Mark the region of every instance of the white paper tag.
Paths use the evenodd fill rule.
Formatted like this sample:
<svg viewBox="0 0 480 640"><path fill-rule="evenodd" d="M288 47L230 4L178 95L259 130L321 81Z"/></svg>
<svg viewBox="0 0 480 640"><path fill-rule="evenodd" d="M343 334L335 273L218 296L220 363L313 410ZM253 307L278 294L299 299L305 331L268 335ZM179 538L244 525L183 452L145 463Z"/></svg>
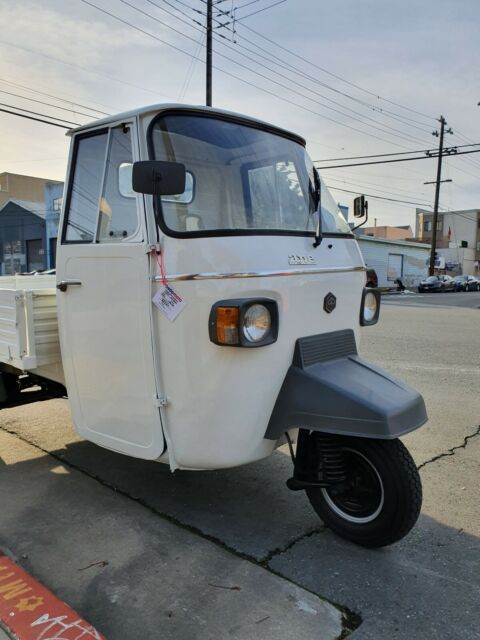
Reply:
<svg viewBox="0 0 480 640"><path fill-rule="evenodd" d="M185 300L177 293L171 285L162 285L151 301L159 308L170 321L174 321L181 311L185 308L186 304Z"/></svg>

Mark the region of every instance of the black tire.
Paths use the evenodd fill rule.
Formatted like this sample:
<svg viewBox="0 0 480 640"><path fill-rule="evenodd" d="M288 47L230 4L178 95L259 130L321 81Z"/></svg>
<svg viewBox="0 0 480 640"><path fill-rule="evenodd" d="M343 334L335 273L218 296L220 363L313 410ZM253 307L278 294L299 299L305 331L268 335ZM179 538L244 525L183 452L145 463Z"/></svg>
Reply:
<svg viewBox="0 0 480 640"><path fill-rule="evenodd" d="M311 504L326 526L340 536L361 546L372 548L386 546L398 541L410 531L417 521L422 506L422 488L419 474L411 455L400 440L380 440L344 437L340 440L347 468L350 472L349 487L338 490L318 488L308 488L306 492Z"/></svg>
<svg viewBox="0 0 480 640"><path fill-rule="evenodd" d="M0 384L2 389L5 393L6 397L4 401L0 401L0 407L8 403L16 400L20 395L20 390L18 382L18 376L8 373L4 372L0 372ZM0 395L3 397L3 393Z"/></svg>

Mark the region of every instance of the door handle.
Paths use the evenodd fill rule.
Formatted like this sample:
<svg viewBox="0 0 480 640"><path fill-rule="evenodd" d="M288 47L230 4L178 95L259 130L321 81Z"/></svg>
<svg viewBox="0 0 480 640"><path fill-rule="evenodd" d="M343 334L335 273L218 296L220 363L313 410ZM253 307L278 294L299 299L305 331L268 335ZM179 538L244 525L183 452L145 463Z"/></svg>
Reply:
<svg viewBox="0 0 480 640"><path fill-rule="evenodd" d="M58 290L63 292L67 291L68 286L81 286L81 281L77 280L62 280L55 286Z"/></svg>

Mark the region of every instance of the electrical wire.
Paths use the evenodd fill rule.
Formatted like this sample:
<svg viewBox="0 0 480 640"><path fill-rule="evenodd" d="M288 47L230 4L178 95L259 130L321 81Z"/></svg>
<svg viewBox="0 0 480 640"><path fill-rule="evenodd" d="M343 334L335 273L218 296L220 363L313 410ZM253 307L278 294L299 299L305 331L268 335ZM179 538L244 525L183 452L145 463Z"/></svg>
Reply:
<svg viewBox="0 0 480 640"><path fill-rule="evenodd" d="M374 195L375 194L363 193L362 195L376 199L406 204L413 205L420 207L424 207L426 205L416 202L409 201ZM348 190L327 185L328 189L339 191L356 195L360 195L361 192Z"/></svg>
<svg viewBox="0 0 480 640"><path fill-rule="evenodd" d="M282 88L293 92L314 103L357 121L366 126L387 134L402 138L406 141L413 141L418 142L418 139L412 137L406 134L398 135L375 125L368 124L343 112L322 103L281 83L266 75L254 70L247 66L225 55L221 56L229 61ZM191 54L126 20L86 0L79 0L122 23L178 51L191 57L196 57ZM360 133L402 148L406 148L405 146L385 139L342 122L320 113L309 110L318 116ZM183 33L174 27L165 23L154 16L136 7L126 0L118 0L122 3L132 8L138 12L158 22L190 40L196 43L195 39ZM212 67L224 73L254 86L259 90L266 91L265 88L249 83L235 75L212 64ZM307 108L295 102L296 106L306 109ZM287 100L281 96L275 95L280 99ZM300 84L300 86L308 90L310 89ZM280 75L288 81L287 77ZM147 0L152 4L152 0Z"/></svg>
<svg viewBox="0 0 480 640"><path fill-rule="evenodd" d="M42 105L47 106L61 110L78 115L93 119L96 117L91 114L86 113L63 107L32 98L11 92L6 91L0 88L0 93L1 93L19 98Z"/></svg>
<svg viewBox="0 0 480 640"><path fill-rule="evenodd" d="M362 163L358 163L317 167L318 170L323 171L327 169L337 168L365 166L370 165L403 162L417 160L426 160L436 158L438 158L438 154L431 154L433 155L417 156L409 158L402 158L387 160L374 161ZM456 157L469 154L475 153L479 153L480 150L473 150L471 151L465 151L449 155L448 157Z"/></svg>
<svg viewBox="0 0 480 640"><path fill-rule="evenodd" d="M285 0L277 0L276 2L260 9L256 11L236 19L237 22L241 22L240 21L250 17L259 13L265 11L285 2L287 1Z"/></svg>
<svg viewBox="0 0 480 640"><path fill-rule="evenodd" d="M379 191L388 195L391 195L403 197L416 198L417 194L413 194L409 191L403 189L395 188L395 191L391 190L385 190L382 185L374 183L361 183L353 181L346 179L336 178L332 178L330 175L328 178L329 182L335 182L340 183L347 187L358 187L367 189L372 188L376 191ZM428 203L431 201L424 197L421 199ZM420 192L418 195L423 196L427 195L423 192Z"/></svg>
<svg viewBox="0 0 480 640"><path fill-rule="evenodd" d="M380 109L333 87L308 74L303 70L290 64L283 60L279 60L278 56L274 56L258 45L247 38L246 41L250 42L255 46L261 50L266 52L269 56L268 58L237 42L235 46L229 45L222 41L227 39L219 34L220 39L214 37L215 41L232 51L251 61L255 64L259 65L278 75L284 79L297 85L309 91L335 105L340 106L344 109L348 110L364 119L370 120L376 124L383 124L401 135L408 135L392 127L385 123L380 123L376 120L354 110L347 106L339 104L338 102L300 83L296 80L285 76L274 69L267 67L251 57L238 51L238 47L262 59L283 69L307 79L315 84L322 86L336 93L354 101L364 107L379 113L383 116L391 118L405 125L418 129L424 133L431 133L425 129L425 124L421 127L409 123L404 121L404 117L399 114L395 114L384 109ZM152 0L147 0L150 4L163 11L184 23L189 25L189 22L165 9ZM185 12L175 8L176 10L188 19L189 17ZM162 1L172 7L174 6L167 0ZM196 24L202 26L197 20L190 18ZM219 23L219 26L224 26L229 23ZM333 109L327 105L321 105L326 108ZM170 26L163 23L166 27L171 28ZM206 15L200 11L202 16ZM189 6L182 2L182 5ZM348 114L341 114L350 117ZM181 0L175 0L177 3ZM200 31L197 27L196 29Z"/></svg>
<svg viewBox="0 0 480 640"><path fill-rule="evenodd" d="M236 41L235 44L239 47L251 52L262 58L278 64L283 68L289 68L303 77L340 95L384 116L391 118L413 127L419 129L425 133L431 133L425 129L426 123L413 119L404 115L389 110L382 107L378 107L359 98L332 86L305 72L305 70L291 64L284 59L280 62L277 56L258 44L243 35L242 39L251 44L261 51L267 54L269 58L255 52ZM229 23L223 23L222 26Z"/></svg>
<svg viewBox="0 0 480 640"><path fill-rule="evenodd" d="M191 59L189 68L186 75L181 91L180 91L178 100L181 101L183 100L185 96L189 86L198 60L198 56L200 55L200 51L203 46L204 41L206 37L206 33L202 33L198 41L198 45L197 49L194 54L196 57Z"/></svg>
<svg viewBox="0 0 480 640"><path fill-rule="evenodd" d="M6 41L0 40L0 44L1 44L24 51L35 56L40 56L47 59L52 60L57 63L91 74L96 75L102 78L110 81L119 83L128 87L138 89L153 94L158 98L159 93L153 89L134 84L111 75L104 74L94 70L84 67L80 65L68 62L47 54L40 52L18 45ZM171 99L171 96L163 96L170 99Z"/></svg>
<svg viewBox="0 0 480 640"><path fill-rule="evenodd" d="M435 153L438 151L435 149L424 149L422 150L416 150L408 152L402 152L382 154L369 155L359 156L343 157L339 158L330 158L322 160L314 160L314 162L321 162L336 161L347 160L362 159L382 157L406 155L416 153L424 153L426 154ZM444 148L443 153L447 153L451 150L461 148L475 146L480 146L480 143L470 143L472 144L457 145L446 147Z"/></svg>
<svg viewBox="0 0 480 640"><path fill-rule="evenodd" d="M78 126L77 123L69 123L73 126L65 126L56 122L53 122L49 120L37 118L30 115L23 114L3 108L0 108L0 112L9 114L40 122L65 129L70 130L74 126ZM27 111L28 114L35 114L41 116L44 118L49 118L50 116L43 114L38 114L35 112ZM17 107L9 107L19 110L26 111ZM60 122L69 122L65 120L56 119ZM8 104L4 106L9 106Z"/></svg>
<svg viewBox="0 0 480 640"><path fill-rule="evenodd" d="M419 111L383 97L377 94L338 75L331 72L315 63L314 63L284 46L265 36L254 29L244 24L241 24L242 27L254 33L263 40L265 40L295 57L323 72L343 82L376 98L376 99L384 101L421 116L429 120L437 120L437 118L428 114L423 113Z"/></svg>
<svg viewBox="0 0 480 640"><path fill-rule="evenodd" d="M52 94L41 91L32 87L13 82L3 78L0 78L0 82L5 84L41 95L52 98L65 103L87 109L94 112L107 116L112 114L100 110L90 106L75 102L70 99L63 98L57 95Z"/></svg>
<svg viewBox="0 0 480 640"><path fill-rule="evenodd" d="M425 124L412 119L402 114L395 113L384 108L379 108L351 95L341 91L305 73L305 71L288 63L284 64L280 63L277 55L273 60L268 61L278 64L282 68L291 68L297 75L299 74L318 84L319 84L347 98L355 101L371 110L375 111L386 117L392 118L408 126L412 126L420 130L425 133L429 133L423 128ZM243 36L243 39L266 53L271 58L275 56L256 43ZM204 16L206 14L180 0L173 0L176 2ZM175 18L186 22L174 14L172 14L165 9L150 0L146 0L151 4L175 17ZM237 46L265 59L268 59L256 52L252 52L252 50L236 42ZM198 21L191 18L183 11L176 8L174 9L178 11L189 20L193 20L198 25L202 26ZM221 22L213 17L214 21L216 21L219 27L225 27L230 23ZM225 15L229 15L230 12L219 10L218 11ZM381 100L382 98L373 93L374 92L367 92ZM323 95L322 97L336 104L339 104ZM410 124L412 121L423 126L420 127ZM162 1L172 7L174 6L167 0ZM282 48L294 55L294 53L284 47ZM281 46L272 41L270 41L278 46ZM219 36L223 39L227 39L223 36ZM398 106L405 108L402 104ZM205 4L207 0L202 0ZM231 49L235 49L235 47L230 47ZM424 116L430 119L430 116ZM257 34L262 37L262 34ZM339 77L333 74L334 77ZM342 105L345 108L349 108ZM406 119L409 122L405 122ZM258 33L253 30L251 31ZM254 61L258 64L260 63Z"/></svg>

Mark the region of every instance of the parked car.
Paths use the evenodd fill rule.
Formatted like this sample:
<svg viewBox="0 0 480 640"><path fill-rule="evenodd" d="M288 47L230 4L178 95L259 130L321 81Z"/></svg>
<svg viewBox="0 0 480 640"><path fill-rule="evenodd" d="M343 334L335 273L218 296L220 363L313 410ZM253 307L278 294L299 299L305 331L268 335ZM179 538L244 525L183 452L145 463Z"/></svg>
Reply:
<svg viewBox="0 0 480 640"><path fill-rule="evenodd" d="M458 291L480 291L480 280L474 276L468 275L459 275L454 278L455 290Z"/></svg>
<svg viewBox="0 0 480 640"><path fill-rule="evenodd" d="M377 288L378 286L378 278L377 274L375 270L371 268L367 268L367 270L366 274L367 278L366 287L373 288Z"/></svg>
<svg viewBox="0 0 480 640"><path fill-rule="evenodd" d="M436 292L455 291L455 285L454 281L452 277L447 275L433 275L435 276L430 276L420 282L418 286L418 293L427 292Z"/></svg>

